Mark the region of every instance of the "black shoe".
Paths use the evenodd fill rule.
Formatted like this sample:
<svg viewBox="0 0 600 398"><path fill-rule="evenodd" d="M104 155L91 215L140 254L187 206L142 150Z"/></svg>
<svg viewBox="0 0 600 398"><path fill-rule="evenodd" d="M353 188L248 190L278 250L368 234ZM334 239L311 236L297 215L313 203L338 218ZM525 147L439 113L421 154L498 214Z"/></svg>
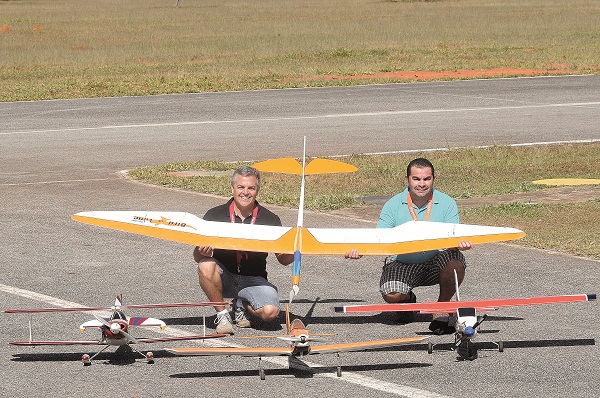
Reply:
<svg viewBox="0 0 600 398"><path fill-rule="evenodd" d="M402 325L414 322L416 312L401 311L398 315L395 321L398 324L402 324ZM416 303L416 295L411 291L410 290L408 298L404 301L401 303Z"/></svg>
<svg viewBox="0 0 600 398"><path fill-rule="evenodd" d="M429 326L429 330L430 330L436 335L440 335L451 334L455 332L455 328L451 325L449 325L447 320L434 319L430 324Z"/></svg>

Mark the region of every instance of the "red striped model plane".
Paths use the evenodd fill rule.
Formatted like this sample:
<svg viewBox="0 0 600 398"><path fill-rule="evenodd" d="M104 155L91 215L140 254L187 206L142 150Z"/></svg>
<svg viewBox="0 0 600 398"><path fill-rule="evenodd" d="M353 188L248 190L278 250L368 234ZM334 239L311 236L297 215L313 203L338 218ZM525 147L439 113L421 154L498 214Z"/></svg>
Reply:
<svg viewBox="0 0 600 398"><path fill-rule="evenodd" d="M84 365L90 365L94 358L110 346L120 346L135 343L151 343L173 341L207 339L227 336L224 334L194 335L154 338L135 338L130 332L130 327L160 327L163 331L167 325L160 319L144 317L133 317L127 318L122 309L129 309L208 306L230 304L223 302L179 303L163 304L131 305L122 305L122 295L117 295L114 306L110 307L80 307L25 309L13 309L5 310L4 313L30 313L77 311L91 311L110 310L112 314L108 317L104 317L94 314L95 319L81 324L79 329L82 333L88 328L101 329L101 340L53 341L33 341L31 323L29 323L29 340L11 342L7 344L22 346L72 345L104 345L105 347L92 356L85 354L81 357ZM154 363L154 357L152 352L143 353L133 348L131 349L146 359L149 364Z"/></svg>
<svg viewBox="0 0 600 398"><path fill-rule="evenodd" d="M353 313L399 311L419 312L425 314L432 314L445 313L449 314L449 324L453 324L455 329L454 338L454 345L460 357L470 360L477 359L477 348L472 339L477 336L478 328L486 318L488 314L479 314L507 307L563 303L588 301L596 299L596 294L586 294L546 296L523 298L478 300L472 301L460 301L455 272L456 296L457 301L444 302L409 303L387 304L361 305L340 306L334 308L336 312ZM498 341L497 345L500 352L503 352L503 341ZM428 352L432 354L433 344L428 341Z"/></svg>
<svg viewBox="0 0 600 398"><path fill-rule="evenodd" d="M220 347L166 348L165 351L181 356L232 356L259 357L259 373L261 380L265 380L265 373L260 360L262 357L277 356L300 357L317 354L338 354L338 360L340 352L366 351L380 348L391 347L408 344L421 343L430 336L422 336L384 340L378 340L338 344L318 345L311 345L311 342L322 342L324 336L334 336L330 334L311 334L303 322L298 318L290 322L289 308L286 304L286 317L287 335L281 336L255 336L259 337L271 337L280 339L289 343L286 347ZM337 371L337 376L341 378L341 366L338 362Z"/></svg>

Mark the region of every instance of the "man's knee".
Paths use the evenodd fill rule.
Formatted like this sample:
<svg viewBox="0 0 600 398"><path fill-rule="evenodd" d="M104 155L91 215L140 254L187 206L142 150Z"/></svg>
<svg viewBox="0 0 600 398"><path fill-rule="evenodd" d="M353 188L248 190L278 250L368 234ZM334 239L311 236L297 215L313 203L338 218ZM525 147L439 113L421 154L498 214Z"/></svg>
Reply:
<svg viewBox="0 0 600 398"><path fill-rule="evenodd" d="M383 294L382 296L385 302L390 303L399 303L404 302L409 296L408 292L407 294L396 292L390 292L392 293Z"/></svg>
<svg viewBox="0 0 600 398"><path fill-rule="evenodd" d="M280 311L278 307L273 305L265 305L265 306L255 311L256 316L257 316L262 320L266 322L269 322L275 320L279 314Z"/></svg>
<svg viewBox="0 0 600 398"><path fill-rule="evenodd" d="M214 258L204 258L197 263L198 271L199 275L212 274L215 272L217 268L217 264Z"/></svg>

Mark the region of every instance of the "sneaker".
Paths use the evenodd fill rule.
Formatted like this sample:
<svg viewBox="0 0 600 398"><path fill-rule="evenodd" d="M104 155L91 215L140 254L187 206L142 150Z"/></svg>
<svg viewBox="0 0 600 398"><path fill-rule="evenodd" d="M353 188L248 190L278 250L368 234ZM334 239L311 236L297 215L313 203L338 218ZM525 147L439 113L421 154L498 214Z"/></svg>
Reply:
<svg viewBox="0 0 600 398"><path fill-rule="evenodd" d="M215 321L216 327L216 333L221 334L234 334L234 331L232 323L231 315L227 312L221 315L217 314Z"/></svg>
<svg viewBox="0 0 600 398"><path fill-rule="evenodd" d="M396 323L401 324L405 324L412 323L414 320L416 312L409 311L402 311L404 312L399 312L399 313L396 319ZM417 299L416 300L416 296L411 290L409 293L409 297L404 301L401 303L416 303Z"/></svg>
<svg viewBox="0 0 600 398"><path fill-rule="evenodd" d="M455 332L455 327L449 324L448 318L444 317L442 318L434 318L430 324L429 329L436 335L440 335L451 334Z"/></svg>
<svg viewBox="0 0 600 398"><path fill-rule="evenodd" d="M239 307L235 309L235 322L238 327L242 328L246 328L251 327L251 323L249 319L247 317L246 310L240 307Z"/></svg>

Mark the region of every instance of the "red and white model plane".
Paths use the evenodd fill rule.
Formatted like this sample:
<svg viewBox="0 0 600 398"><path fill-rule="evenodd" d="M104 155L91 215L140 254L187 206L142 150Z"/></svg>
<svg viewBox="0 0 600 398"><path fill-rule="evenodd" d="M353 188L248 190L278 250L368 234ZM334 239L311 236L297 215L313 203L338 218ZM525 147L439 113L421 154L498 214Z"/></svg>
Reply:
<svg viewBox="0 0 600 398"><path fill-rule="evenodd" d="M329 334L311 334L303 322L298 318L290 322L289 308L286 304L286 321L287 335L281 336L256 336L260 337L274 337L288 342L288 346L284 347L221 347L165 348L166 351L180 356L234 356L259 357L259 373L261 380L265 380L265 373L260 360L262 357L277 356L300 357L317 354L337 354L339 360L339 353L344 352L366 351L381 348L420 343L429 338L429 336L422 336L383 340L378 340L326 345L311 345L311 342L322 342L324 336L333 336ZM341 366L338 362L337 371L337 376L341 378Z"/></svg>
<svg viewBox="0 0 600 398"><path fill-rule="evenodd" d="M130 332L130 327L160 327L163 331L167 325L160 319L145 317L133 317L127 318L122 309L185 307L224 305L229 304L224 302L179 303L163 304L131 305L122 305L122 295L117 295L114 306L110 307L78 307L56 308L22 309L14 309L4 310L5 313L26 313L30 314L48 312L83 311L91 311L110 310L112 314L108 317L104 317L94 314L95 319L81 324L79 328L82 333L89 328L101 329L101 340L50 341L33 341L31 323L29 323L29 340L11 342L7 344L22 346L74 345L104 345L105 347L92 356L85 354L81 357L84 365L90 365L94 358L110 346L120 346L135 343L149 343L216 338L227 336L223 334L211 334L178 336L174 337L146 338L135 338ZM132 347L134 351L146 359L149 364L154 363L154 357L151 351L144 354Z"/></svg>
<svg viewBox="0 0 600 398"><path fill-rule="evenodd" d="M445 313L449 314L449 322L455 327L454 340L454 345L460 357L470 360L477 359L477 348L472 340L477 336L479 326L486 319L487 314L478 314L508 307L590 301L596 299L596 294L586 294L543 296L524 298L477 300L473 301L460 301L457 278L455 272L456 297L457 301L447 302L407 303L390 304L356 305L334 307L336 312L353 313L400 311L418 312L424 314L432 314ZM503 341L497 342L499 351L503 352ZM434 344L428 342L428 352L432 353Z"/></svg>

